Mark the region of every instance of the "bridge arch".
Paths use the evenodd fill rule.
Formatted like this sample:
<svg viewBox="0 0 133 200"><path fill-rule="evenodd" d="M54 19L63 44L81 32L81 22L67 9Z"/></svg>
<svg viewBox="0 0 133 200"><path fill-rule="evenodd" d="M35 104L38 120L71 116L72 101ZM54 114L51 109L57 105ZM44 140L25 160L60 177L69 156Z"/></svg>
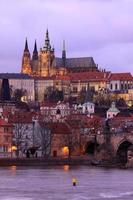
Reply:
<svg viewBox="0 0 133 200"><path fill-rule="evenodd" d="M116 154L116 158L119 163L127 163L127 153L128 149L132 144L133 146L133 143L129 140L125 139L127 140L122 140L117 147Z"/></svg>
<svg viewBox="0 0 133 200"><path fill-rule="evenodd" d="M99 145L97 142L93 141L90 141L86 143L85 148L85 154L91 155L95 155L94 154L97 149Z"/></svg>

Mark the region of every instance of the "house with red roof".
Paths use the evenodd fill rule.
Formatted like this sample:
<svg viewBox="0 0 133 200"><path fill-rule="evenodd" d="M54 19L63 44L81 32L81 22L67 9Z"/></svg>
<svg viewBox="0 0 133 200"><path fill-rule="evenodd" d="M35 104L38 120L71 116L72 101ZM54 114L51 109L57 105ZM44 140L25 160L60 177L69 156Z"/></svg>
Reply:
<svg viewBox="0 0 133 200"><path fill-rule="evenodd" d="M115 91L127 92L128 90L133 88L133 75L132 77L131 73L111 73L108 79L109 83L108 88L109 90L114 92Z"/></svg>

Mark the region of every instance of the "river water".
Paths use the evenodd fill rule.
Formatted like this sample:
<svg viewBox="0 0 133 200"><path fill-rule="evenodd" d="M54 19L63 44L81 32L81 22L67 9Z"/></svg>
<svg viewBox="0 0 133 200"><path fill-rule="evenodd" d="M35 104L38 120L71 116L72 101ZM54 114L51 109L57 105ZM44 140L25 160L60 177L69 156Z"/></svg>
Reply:
<svg viewBox="0 0 133 200"><path fill-rule="evenodd" d="M109 200L113 199L118 200L133 200L133 170L115 169L108 169L88 167L87 166L75 167L70 168L69 166L51 167L50 168L46 167L33 168L31 167L17 167L14 166L6 168L0 168L0 200ZM74 176L77 180L77 186L72 186L72 179Z"/></svg>

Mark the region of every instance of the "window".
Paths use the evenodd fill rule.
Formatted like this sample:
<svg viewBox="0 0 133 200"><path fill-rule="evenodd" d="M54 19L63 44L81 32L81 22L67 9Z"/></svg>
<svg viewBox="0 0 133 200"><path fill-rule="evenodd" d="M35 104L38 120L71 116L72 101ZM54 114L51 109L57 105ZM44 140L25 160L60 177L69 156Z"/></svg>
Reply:
<svg viewBox="0 0 133 200"><path fill-rule="evenodd" d="M112 91L113 87L112 84L111 82L110 88Z"/></svg>
<svg viewBox="0 0 133 200"><path fill-rule="evenodd" d="M73 92L76 93L77 93L77 87L73 87Z"/></svg>
<svg viewBox="0 0 133 200"><path fill-rule="evenodd" d="M124 86L123 88L123 83L121 83L121 90L123 90Z"/></svg>
<svg viewBox="0 0 133 200"><path fill-rule="evenodd" d="M127 88L127 84L125 82L125 91Z"/></svg>
<svg viewBox="0 0 133 200"><path fill-rule="evenodd" d="M119 89L118 88L117 82L115 85L115 90Z"/></svg>
<svg viewBox="0 0 133 200"><path fill-rule="evenodd" d="M9 136L4 136L4 140L5 142L9 142L10 138Z"/></svg>
<svg viewBox="0 0 133 200"><path fill-rule="evenodd" d="M8 127L4 127L4 132L8 132L9 130L9 128Z"/></svg>
<svg viewBox="0 0 133 200"><path fill-rule="evenodd" d="M86 91L86 87L84 85L82 88L82 91Z"/></svg>

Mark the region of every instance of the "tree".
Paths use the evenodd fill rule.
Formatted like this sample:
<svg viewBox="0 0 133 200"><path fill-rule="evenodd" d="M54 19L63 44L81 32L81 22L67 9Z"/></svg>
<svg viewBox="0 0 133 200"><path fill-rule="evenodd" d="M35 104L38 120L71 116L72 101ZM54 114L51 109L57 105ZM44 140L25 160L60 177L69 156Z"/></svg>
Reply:
<svg viewBox="0 0 133 200"><path fill-rule="evenodd" d="M23 153L26 151L32 142L32 135L30 133L30 128L27 124L23 123L18 123L18 122L14 124L13 140L13 145L17 146L16 147L16 156L19 157L20 152Z"/></svg>
<svg viewBox="0 0 133 200"><path fill-rule="evenodd" d="M78 94L77 99L77 103L82 103L80 104L84 103L86 95L86 91L85 90L81 90Z"/></svg>
<svg viewBox="0 0 133 200"><path fill-rule="evenodd" d="M116 106L121 107L127 107L127 105L124 99L123 98L119 98L116 102Z"/></svg>
<svg viewBox="0 0 133 200"><path fill-rule="evenodd" d="M42 151L42 155L45 157L50 155L51 151L51 144L53 136L49 127L48 124L45 123L45 122L42 122L38 123L38 129L37 127L38 131L38 142L37 142L39 146L40 146Z"/></svg>
<svg viewBox="0 0 133 200"><path fill-rule="evenodd" d="M8 79L3 79L2 81L1 90L1 94L0 99L3 101L10 101L11 99L10 90L9 83Z"/></svg>
<svg viewBox="0 0 133 200"><path fill-rule="evenodd" d="M98 92L98 93L94 95L93 102L99 106L108 106L109 107L110 106L112 102L116 102L118 98L118 95L114 93L108 93Z"/></svg>
<svg viewBox="0 0 133 200"><path fill-rule="evenodd" d="M57 88L49 87L48 87L45 92L44 95L44 100L55 101L63 101L64 98L63 91L59 91Z"/></svg>
<svg viewBox="0 0 133 200"><path fill-rule="evenodd" d="M21 99L22 97L27 95L27 91L23 89L16 89L14 92L14 100L18 102L21 102Z"/></svg>

